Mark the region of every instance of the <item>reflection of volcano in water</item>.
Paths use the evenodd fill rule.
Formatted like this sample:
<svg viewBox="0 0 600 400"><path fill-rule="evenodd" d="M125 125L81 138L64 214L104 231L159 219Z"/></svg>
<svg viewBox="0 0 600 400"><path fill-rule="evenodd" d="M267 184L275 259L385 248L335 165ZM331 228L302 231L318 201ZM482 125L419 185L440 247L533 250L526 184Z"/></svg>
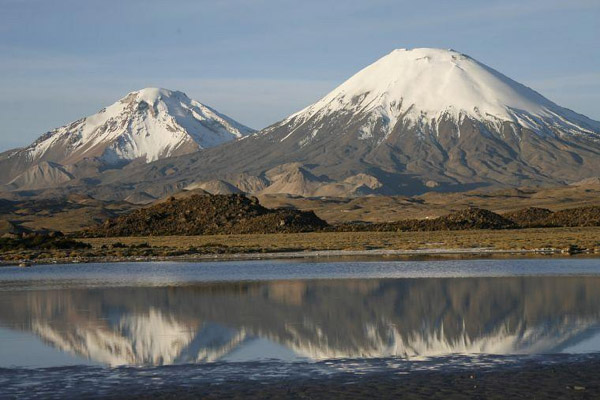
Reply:
<svg viewBox="0 0 600 400"><path fill-rule="evenodd" d="M519 277L502 278L296 281L257 283L227 283L168 288L69 289L40 291L0 292L0 324L14 328L31 331L56 348L100 362L113 365L130 364L156 365L214 361L253 345L255 337L284 347L299 355L315 359L400 356L405 357L432 356L456 353L552 353L585 339L600 326L600 278L580 277Z"/></svg>
<svg viewBox="0 0 600 400"><path fill-rule="evenodd" d="M215 361L236 347L245 337L244 333L213 324L192 327L180 322L156 309L150 309L147 314L125 315L115 324L103 325L91 320L89 324L82 324L74 326L59 326L51 322L32 320L31 329L47 342L63 350L103 363L113 365L164 365L180 363Z"/></svg>

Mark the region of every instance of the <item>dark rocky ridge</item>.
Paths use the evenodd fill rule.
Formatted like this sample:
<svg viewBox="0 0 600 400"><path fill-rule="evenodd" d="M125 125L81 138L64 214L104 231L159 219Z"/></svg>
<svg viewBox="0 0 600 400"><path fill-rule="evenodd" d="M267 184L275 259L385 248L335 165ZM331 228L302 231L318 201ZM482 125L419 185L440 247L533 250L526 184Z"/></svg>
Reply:
<svg viewBox="0 0 600 400"><path fill-rule="evenodd" d="M488 210L472 207L452 213L448 215L432 219L409 219L386 223L368 224L345 224L338 226L338 230L343 231L433 231L458 230L493 229L509 229L518 228L518 225L512 221L500 215Z"/></svg>
<svg viewBox="0 0 600 400"><path fill-rule="evenodd" d="M256 198L249 198L239 194L225 195L196 195L177 199L173 197L166 201L144 208L133 211L129 214L108 220L103 224L89 229L84 232L84 236L138 236L183 235L236 234L259 233L285 233L308 232L322 229L328 226L326 222L320 219L312 212L281 209L268 209L260 205Z"/></svg>
<svg viewBox="0 0 600 400"><path fill-rule="evenodd" d="M600 206L590 206L586 207L582 207L558 211L549 216L546 220L548 224L547 226L565 226L569 227L584 226L600 226Z"/></svg>
<svg viewBox="0 0 600 400"><path fill-rule="evenodd" d="M64 236L61 232L24 232L20 234L6 235L0 237L0 254L7 251L24 250L50 250L87 249L91 247L90 245Z"/></svg>
<svg viewBox="0 0 600 400"><path fill-rule="evenodd" d="M554 212L547 209L532 207L504 214L504 217L512 221L520 227L524 228L545 227L585 227L600 226L600 206L587 206L567 209Z"/></svg>
<svg viewBox="0 0 600 400"><path fill-rule="evenodd" d="M600 226L600 206L587 206L562 210L555 212L542 208L530 207L501 215L485 209L473 207L451 213L447 215L433 219L409 219L386 223L366 224L342 224L336 228L341 231L432 231L455 230L500 229L544 228L555 227L591 227Z"/></svg>
<svg viewBox="0 0 600 400"><path fill-rule="evenodd" d="M193 194L180 197L172 197L165 201L143 208L135 210L126 215L107 220L103 224L84 230L83 235L89 237L143 236L241 234L292 233L319 231L339 232L366 231L384 232L403 231L447 231L489 229L493 230L506 229L557 227L600 226L600 206L591 206L568 209L555 212L542 208L530 207L501 215L486 209L471 207L432 219L407 219L382 223L347 223L332 225L321 219L313 211L302 211L291 209L271 209L263 207L256 198L237 194L225 195Z"/></svg>
<svg viewBox="0 0 600 400"><path fill-rule="evenodd" d="M533 207L530 207L503 214L504 217L512 221L521 227L525 228L530 227L540 227L541 221L544 221L554 213L551 210L543 208Z"/></svg>

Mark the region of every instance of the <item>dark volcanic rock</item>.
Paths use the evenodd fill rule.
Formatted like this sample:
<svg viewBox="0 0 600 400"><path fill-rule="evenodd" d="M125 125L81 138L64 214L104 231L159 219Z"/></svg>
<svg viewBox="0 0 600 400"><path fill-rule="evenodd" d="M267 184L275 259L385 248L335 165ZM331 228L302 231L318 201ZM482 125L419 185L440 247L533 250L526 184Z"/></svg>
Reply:
<svg viewBox="0 0 600 400"><path fill-rule="evenodd" d="M456 230L479 229L500 229L515 228L516 224L500 215L486 209L474 208L470 208L431 220L425 220L426 225L433 227L437 230Z"/></svg>
<svg viewBox="0 0 600 400"><path fill-rule="evenodd" d="M562 210L551 214L546 220L547 226L579 227L600 226L600 206L588 206L586 207L581 207Z"/></svg>
<svg viewBox="0 0 600 400"><path fill-rule="evenodd" d="M0 252L22 250L55 250L78 249L86 249L91 247L90 245L73 239L64 237L61 232L26 232L12 237L4 237L0 238Z"/></svg>
<svg viewBox="0 0 600 400"><path fill-rule="evenodd" d="M172 198L167 201L134 211L129 214L114 219L108 220L103 224L85 231L86 236L145 236L178 235L229 234L252 233L279 233L306 232L319 230L328 226L326 222L320 219L312 212L278 209L272 210L261 206L256 198L249 198L239 194L230 195L195 195L184 198Z"/></svg>
<svg viewBox="0 0 600 400"><path fill-rule="evenodd" d="M515 223L494 212L485 209L475 208L468 208L445 216L432 219L411 219L387 223L369 224L345 224L335 227L340 231L429 231L452 230L494 229L509 229L518 227Z"/></svg>
<svg viewBox="0 0 600 400"><path fill-rule="evenodd" d="M561 210L556 212L546 209L532 207L504 214L504 217L512 221L522 228L537 227L581 227L600 226L600 206L586 206Z"/></svg>
<svg viewBox="0 0 600 400"><path fill-rule="evenodd" d="M477 208L470 208L433 219L411 219L385 223L370 224L366 223L352 224L341 224L334 228L339 231L428 231L451 230L496 229L536 228L545 227L585 227L600 226L600 206L588 206L562 210L555 212L542 208L531 207L499 215L489 210Z"/></svg>
<svg viewBox="0 0 600 400"><path fill-rule="evenodd" d="M503 214L503 218L504 217L512 221L516 224L523 228L536 227L542 227L549 226L548 218L554 213L550 210L544 208L530 207Z"/></svg>

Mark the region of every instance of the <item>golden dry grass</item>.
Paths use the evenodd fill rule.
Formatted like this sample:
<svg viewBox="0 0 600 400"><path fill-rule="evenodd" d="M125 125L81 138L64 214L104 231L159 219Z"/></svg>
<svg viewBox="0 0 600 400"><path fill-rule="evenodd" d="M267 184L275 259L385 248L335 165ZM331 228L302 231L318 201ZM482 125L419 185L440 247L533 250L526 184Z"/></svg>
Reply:
<svg viewBox="0 0 600 400"><path fill-rule="evenodd" d="M526 250L546 248L562 249L572 245L588 249L600 248L600 227L589 228L553 228L510 230L445 231L427 232L338 232L278 234L220 235L194 236L127 237L115 238L87 238L81 240L92 245L95 250L104 245L110 246L115 243L120 242L128 246L146 243L154 247L165 247L185 250L194 247L232 247L241 252L262 250L267 252L317 250L359 250L382 249L405 250L451 248L491 248L499 250Z"/></svg>
<svg viewBox="0 0 600 400"><path fill-rule="evenodd" d="M538 229L414 232L331 232L284 234L178 236L95 238L83 238L77 239L92 245L89 249L42 250L17 250L0 253L0 264L10 264L25 260L43 263L54 262L110 262L130 260L141 261L241 257L237 254L247 254L243 257L263 257L265 253L277 253L273 257L279 257L281 253L291 256L311 256L310 251L357 251L366 253L350 255L357 257L381 254L387 250L400 252L407 250L412 254L438 256L443 253L448 257L469 258L493 254L511 256L506 251L518 255L524 251L537 252L542 250L551 254L600 253L600 227L583 228L542 228ZM374 254L368 250L381 250Z"/></svg>

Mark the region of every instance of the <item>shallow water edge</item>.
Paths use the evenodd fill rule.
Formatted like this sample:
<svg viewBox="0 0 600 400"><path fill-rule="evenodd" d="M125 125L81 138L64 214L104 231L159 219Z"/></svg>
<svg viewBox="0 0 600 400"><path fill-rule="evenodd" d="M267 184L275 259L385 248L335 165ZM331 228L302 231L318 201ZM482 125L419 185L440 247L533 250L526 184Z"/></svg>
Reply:
<svg viewBox="0 0 600 400"><path fill-rule="evenodd" d="M244 398L248 399L279 398L341 399L364 398L426 398L430 399L501 398L564 398L591 399L600 397L600 354L582 355L526 356L522 357L453 356L433 361L404 362L382 359L364 361L341 360L318 363L301 363L285 364L274 362L227 364L189 365L142 368L123 367L110 369L94 367L66 367L37 370L25 369L0 369L0 385L3 391L2 398L56 399L73 398L115 398L119 399L146 398L160 399L183 398ZM394 363L394 369L389 368L390 363Z"/></svg>

